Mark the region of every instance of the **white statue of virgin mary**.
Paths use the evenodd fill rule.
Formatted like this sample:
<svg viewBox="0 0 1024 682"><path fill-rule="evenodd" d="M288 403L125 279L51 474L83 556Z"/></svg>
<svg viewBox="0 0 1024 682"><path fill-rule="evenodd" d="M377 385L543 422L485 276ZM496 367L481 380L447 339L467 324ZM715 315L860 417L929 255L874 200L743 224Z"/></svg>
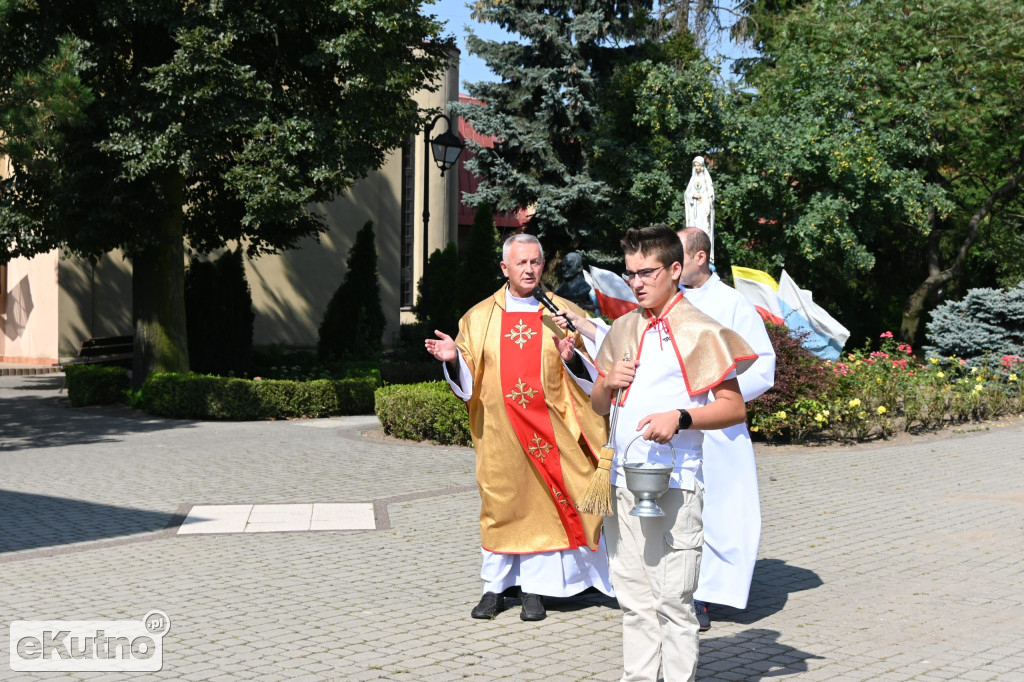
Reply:
<svg viewBox="0 0 1024 682"><path fill-rule="evenodd" d="M714 189L712 179L702 156L696 156L693 161L691 176L684 195L686 212L686 226L699 228L707 233L712 243L712 253L708 255L713 262L714 238Z"/></svg>

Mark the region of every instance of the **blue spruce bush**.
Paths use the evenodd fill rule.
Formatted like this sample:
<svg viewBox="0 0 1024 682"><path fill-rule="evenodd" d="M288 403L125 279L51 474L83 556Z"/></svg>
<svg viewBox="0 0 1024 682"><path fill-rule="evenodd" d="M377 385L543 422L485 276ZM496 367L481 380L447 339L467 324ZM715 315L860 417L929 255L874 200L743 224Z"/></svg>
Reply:
<svg viewBox="0 0 1024 682"><path fill-rule="evenodd" d="M1024 357L1024 281L1008 289L977 288L969 290L962 300L944 302L933 311L931 320L926 326L927 345L923 349L928 356L950 357L954 355L965 360L969 366L998 368L1004 356Z"/></svg>

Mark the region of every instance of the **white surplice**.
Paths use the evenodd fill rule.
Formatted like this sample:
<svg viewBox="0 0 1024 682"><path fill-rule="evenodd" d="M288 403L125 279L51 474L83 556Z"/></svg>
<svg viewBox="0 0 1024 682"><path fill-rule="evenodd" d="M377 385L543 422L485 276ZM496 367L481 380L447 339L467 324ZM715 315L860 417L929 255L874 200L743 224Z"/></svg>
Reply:
<svg viewBox="0 0 1024 682"><path fill-rule="evenodd" d="M703 468L705 491L703 516L704 524L704 548L695 600L741 608L746 606L760 538L761 520L755 458L746 422L722 430L706 431L703 444ZM737 332L760 356L751 368L737 377L745 402L756 398L774 385L776 356L762 320L753 305L734 289L723 283L716 273L701 287L684 289L684 296L699 309L723 325Z"/></svg>

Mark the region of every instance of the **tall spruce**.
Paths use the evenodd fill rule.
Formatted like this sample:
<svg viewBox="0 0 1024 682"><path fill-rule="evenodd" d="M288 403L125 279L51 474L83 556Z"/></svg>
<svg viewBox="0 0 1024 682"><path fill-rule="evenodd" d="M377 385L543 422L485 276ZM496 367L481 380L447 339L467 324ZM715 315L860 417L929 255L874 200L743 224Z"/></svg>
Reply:
<svg viewBox="0 0 1024 682"><path fill-rule="evenodd" d="M468 92L483 104L460 104L456 109L479 133L496 137L493 148L477 147L468 168L482 179L478 191L467 199L475 207L485 202L504 212L529 207L535 211L527 229L544 239L545 246L551 253L585 244L591 226L609 202L608 186L591 172L592 153L589 138L598 116L595 101L599 85L610 74L615 62L630 55L632 47L622 47L641 37L647 29L650 3L643 0L511 0L499 3L477 2L473 16L480 22L495 24L519 37L521 42L483 40L471 32L466 42L471 53L479 56L502 81L467 84Z"/></svg>
<svg viewBox="0 0 1024 682"><path fill-rule="evenodd" d="M322 360L371 360L379 358L382 351L382 336L386 324L381 302L379 277L377 269L378 258L376 248L372 221L368 221L357 235L346 262L347 270L343 281L328 304L319 330L318 355Z"/></svg>

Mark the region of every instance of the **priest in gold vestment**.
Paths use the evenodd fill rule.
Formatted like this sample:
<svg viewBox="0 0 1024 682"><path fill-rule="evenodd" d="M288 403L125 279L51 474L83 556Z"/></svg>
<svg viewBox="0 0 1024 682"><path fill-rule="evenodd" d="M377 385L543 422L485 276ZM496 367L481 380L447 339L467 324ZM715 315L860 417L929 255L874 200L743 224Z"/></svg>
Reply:
<svg viewBox="0 0 1024 682"><path fill-rule="evenodd" d="M596 374L579 336L560 329L533 295L544 266L542 248L535 237L518 233L505 242L501 267L509 283L468 311L460 321L456 340L438 330L436 339L425 340L426 349L444 364L446 377L457 395L467 402L476 457L476 474L481 500L480 524L483 565L484 595L471 614L474 618L493 618L504 609L504 590L518 586L522 592L522 620L542 620L546 615L542 596L567 597L591 587L613 595L608 576L607 555L600 534L602 518L577 511L574 501L583 494L596 467L597 454L607 439L606 420L591 409L588 393ZM554 296L555 306L584 315L583 311L567 301Z"/></svg>

